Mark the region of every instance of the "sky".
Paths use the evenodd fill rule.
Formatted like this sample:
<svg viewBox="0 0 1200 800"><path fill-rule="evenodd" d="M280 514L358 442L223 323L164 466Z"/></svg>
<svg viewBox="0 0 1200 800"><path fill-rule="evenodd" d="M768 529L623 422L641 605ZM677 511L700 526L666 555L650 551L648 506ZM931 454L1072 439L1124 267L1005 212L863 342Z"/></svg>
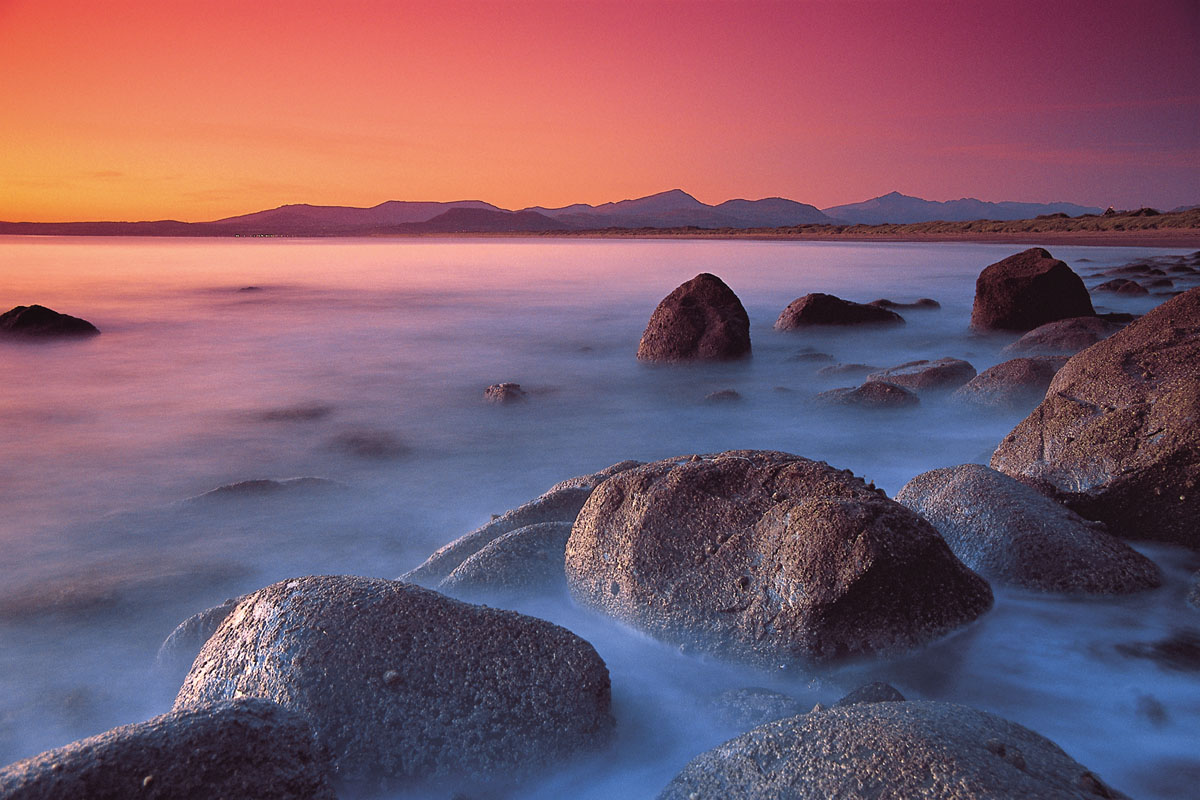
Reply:
<svg viewBox="0 0 1200 800"><path fill-rule="evenodd" d="M369 206L388 200L485 200L506 208L609 202L681 187L703 201L781 196L823 207L864 200L894 190L935 200L977 198L1163 209L1200 202L1200 9L1197 0L938 2L822 0L779 2L696 0L525 1L307 0L0 0L0 221L215 219L291 203Z"/></svg>

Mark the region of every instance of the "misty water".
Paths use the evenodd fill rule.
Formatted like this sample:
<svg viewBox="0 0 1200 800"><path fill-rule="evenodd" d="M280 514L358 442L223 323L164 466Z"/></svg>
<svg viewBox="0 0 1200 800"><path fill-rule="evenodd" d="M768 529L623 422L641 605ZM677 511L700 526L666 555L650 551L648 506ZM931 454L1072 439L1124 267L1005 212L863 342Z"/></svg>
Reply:
<svg viewBox="0 0 1200 800"><path fill-rule="evenodd" d="M343 573L396 578L440 546L567 478L620 462L744 448L780 449L850 469L893 495L909 478L929 469L986 459L1022 414L988 412L927 398L916 409L879 413L826 410L809 403L815 392L858 381L817 377L823 352L839 362L890 366L918 358L964 357L980 371L1005 359L999 349L1015 337L973 337L967 331L975 277L984 266L1024 248L1011 245L493 239L461 240L135 240L0 238L1 309L34 302L91 320L104 334L82 341L0 347L0 764L169 710L179 679L153 670L156 648L181 619L233 596L294 575ZM564 625L593 643L611 671L617 736L611 751L553 772L522 794L538 798L653 797L691 757L737 734L714 709L712 697L728 689L758 685L826 704L867 680L888 680L910 698L951 700L993 711L1049 737L1115 787L1141 798L1184 797L1199 779L1200 679L1120 652L1116 644L1154 641L1198 621L1182 600L1197 557L1178 547L1136 545L1164 569L1164 588L1118 599L1071 599L996 588L996 607L966 630L907 658L812 671L786 665L771 673L690 655L554 598L515 607ZM750 315L754 358L734 364L653 367L634 359L641 331L659 299L700 271L718 274L740 296ZM816 290L855 300L935 298L940 311L905 311L902 329L788 334L771 325L790 300ZM332 478L344 487L289 496L180 502L222 485L253 478ZM1138 258L1184 251L1055 246L1051 251L1084 275ZM482 402L486 385L516 381L530 394L524 405L499 407ZM1104 299L1106 309L1143 312L1163 298ZM705 403L706 394L736 389L740 403Z"/></svg>

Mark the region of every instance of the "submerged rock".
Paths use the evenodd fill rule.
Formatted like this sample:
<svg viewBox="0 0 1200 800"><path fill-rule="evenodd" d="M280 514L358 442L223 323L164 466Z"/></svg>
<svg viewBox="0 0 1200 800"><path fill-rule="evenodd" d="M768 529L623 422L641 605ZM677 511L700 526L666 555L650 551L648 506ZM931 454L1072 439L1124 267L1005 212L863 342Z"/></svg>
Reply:
<svg viewBox="0 0 1200 800"><path fill-rule="evenodd" d="M1200 629L1182 628L1157 641L1121 644L1116 646L1117 651L1127 656L1151 660L1164 668L1177 671L1200 672Z"/></svg>
<svg viewBox="0 0 1200 800"><path fill-rule="evenodd" d="M976 371L972 365L964 360L953 358L942 358L934 361L917 360L879 371L868 376L868 380L888 382L918 392L949 391L959 387L975 377Z"/></svg>
<svg viewBox="0 0 1200 800"><path fill-rule="evenodd" d="M1095 314L1088 292L1081 278L1065 263L1052 257L1045 249L1035 247L986 267L977 278L971 325L974 330L1011 330L1026 331L1055 320Z"/></svg>
<svg viewBox="0 0 1200 800"><path fill-rule="evenodd" d="M1053 377L1066 361L1066 357L1050 356L1018 358L1003 362L980 373L954 392L953 399L973 405L1006 410L1019 410L1030 409L1038 404L1043 397Z"/></svg>
<svg viewBox="0 0 1200 800"><path fill-rule="evenodd" d="M955 558L937 532L925 521L847 472L788 453L749 450L663 460L623 472L599 485L577 518L566 551L567 581L576 601L672 643L762 665L809 664L910 650L966 624L991 607L992 595L986 583Z"/></svg>
<svg viewBox="0 0 1200 800"><path fill-rule="evenodd" d="M882 367L875 366L858 363L840 363L823 367L815 373L820 377L832 377L846 375L866 375L873 372L879 371Z"/></svg>
<svg viewBox="0 0 1200 800"><path fill-rule="evenodd" d="M1024 334L1021 338L1005 347L1002 352L1032 355L1072 355L1111 335L1122 328L1123 324L1104 317L1088 316L1060 320L1042 325Z"/></svg>
<svg viewBox="0 0 1200 800"><path fill-rule="evenodd" d="M832 708L835 708L862 703L893 702L905 701L906 699L900 692L889 684L881 682L873 682L859 687L849 693L833 704Z"/></svg>
<svg viewBox="0 0 1200 800"><path fill-rule="evenodd" d="M484 401L492 404L505 405L525 402L528 394L521 388L520 384L508 382L489 385L484 392Z"/></svg>
<svg viewBox="0 0 1200 800"><path fill-rule="evenodd" d="M882 325L900 325L905 323L899 314L882 307L852 302L825 293L812 293L793 301L780 315L774 325L776 330L785 331L811 326Z"/></svg>
<svg viewBox="0 0 1200 800"><path fill-rule="evenodd" d="M346 485L330 479L308 476L280 480L268 479L252 479L223 485L193 497L182 500L183 504L204 504L225 501L250 500L279 497L305 497L326 492L344 490Z"/></svg>
<svg viewBox="0 0 1200 800"><path fill-rule="evenodd" d="M968 798L1022 798L1026 800L1090 800L1125 797L1062 751L1057 745L1027 728L994 715L965 706L929 701L859 703L830 708L762 725L695 758L661 792L658 800L711 800L773 798L793 800L874 800L878 798L921 798L925 800L964 800Z"/></svg>
<svg viewBox="0 0 1200 800"><path fill-rule="evenodd" d="M529 525L501 535L467 558L437 585L438 590L461 598L506 602L537 594L555 594L565 591L566 584L563 566L566 545L573 523L560 521Z"/></svg>
<svg viewBox="0 0 1200 800"><path fill-rule="evenodd" d="M1136 592L1162 585L1161 574L1154 563L1103 529L1018 481L980 464L968 464L933 470L911 479L894 498L931 522L959 558L976 572L995 582L1039 591L1111 595Z"/></svg>
<svg viewBox="0 0 1200 800"><path fill-rule="evenodd" d="M728 726L745 730L772 721L789 717L804 713L808 710L801 701L789 695L761 687L746 687L726 691L713 698L712 704L719 720Z"/></svg>
<svg viewBox="0 0 1200 800"><path fill-rule="evenodd" d="M869 380L858 387L843 387L824 391L815 396L814 400L819 403L838 406L854 406L873 409L913 407L919 404L919 397L909 390L892 383L879 380Z"/></svg>
<svg viewBox="0 0 1200 800"><path fill-rule="evenodd" d="M406 784L434 779L452 782L507 781L586 749L606 744L613 728L608 670L591 645L561 627L517 613L469 605L411 584L350 576L319 576L283 581L245 596L203 647L176 698L175 709L246 695L271 699L307 718L319 743L330 754L335 774L343 780Z"/></svg>
<svg viewBox="0 0 1200 800"><path fill-rule="evenodd" d="M1149 294L1148 289L1133 280L1121 278L1117 278L1103 283L1095 287L1092 291L1111 293L1132 296L1143 296Z"/></svg>
<svg viewBox="0 0 1200 800"><path fill-rule="evenodd" d="M54 311L37 304L29 306L17 306L0 315L0 335L12 338L29 338L33 339L82 337L96 335L101 333L93 324L83 319Z"/></svg>
<svg viewBox="0 0 1200 800"><path fill-rule="evenodd" d="M186 800L193 798L254 798L258 800L336 800L327 778L328 766L313 739L312 730L302 716L264 699L246 697L179 709L144 722L123 726L14 763L0 770L0 796L8 800L118 800L141 797Z"/></svg>
<svg viewBox="0 0 1200 800"><path fill-rule="evenodd" d="M1193 289L1161 305L1116 334L1071 358L1054 378L1043 402L1002 441L991 458L991 466L1012 476L1042 484L1084 517L1105 522L1113 533L1128 538L1156 540L1200 547L1200 490L1196 484L1200 479L1200 289Z"/></svg>
<svg viewBox="0 0 1200 800"><path fill-rule="evenodd" d="M644 361L667 362L694 360L732 360L750 356L751 350L748 316L739 298L720 278L708 273L702 273L678 287L660 302L651 316L639 344L637 358Z"/></svg>
<svg viewBox="0 0 1200 800"><path fill-rule="evenodd" d="M740 402L743 398L741 394L735 390L728 389L711 392L704 397L704 402L708 404L727 404Z"/></svg>
<svg viewBox="0 0 1200 800"><path fill-rule="evenodd" d="M869 305L890 309L913 310L936 310L941 308L940 303L930 298L921 298L912 303L898 303L888 299L879 299L872 301Z"/></svg>

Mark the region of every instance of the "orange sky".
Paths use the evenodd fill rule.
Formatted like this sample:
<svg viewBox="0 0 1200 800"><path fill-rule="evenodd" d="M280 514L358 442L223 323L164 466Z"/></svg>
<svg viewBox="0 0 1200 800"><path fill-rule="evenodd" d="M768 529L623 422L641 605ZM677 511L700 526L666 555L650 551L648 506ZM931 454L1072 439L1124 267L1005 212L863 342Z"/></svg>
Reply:
<svg viewBox="0 0 1200 800"><path fill-rule="evenodd" d="M369 206L389 199L434 200L482 199L508 208L617 200L679 187L708 202L779 195L825 207L898 190L932 199L1063 200L1099 205L1171 207L1200 199L1200 2L1078 2L721 2L717 0L594 2L410 2L406 0L205 0L0 0L0 220L213 219L294 202Z"/></svg>

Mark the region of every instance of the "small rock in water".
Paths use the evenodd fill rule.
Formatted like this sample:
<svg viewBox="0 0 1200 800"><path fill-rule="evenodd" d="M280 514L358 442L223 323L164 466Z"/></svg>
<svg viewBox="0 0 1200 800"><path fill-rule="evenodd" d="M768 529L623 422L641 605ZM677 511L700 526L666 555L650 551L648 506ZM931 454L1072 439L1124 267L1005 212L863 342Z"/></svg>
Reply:
<svg viewBox="0 0 1200 800"><path fill-rule="evenodd" d="M898 303L888 299L879 299L872 301L869 305L890 309L913 310L936 310L941 308L940 303L930 298L921 298L912 303Z"/></svg>
<svg viewBox="0 0 1200 800"><path fill-rule="evenodd" d="M15 338L39 339L81 337L97 335L101 332L91 323L83 319L54 311L37 304L29 306L17 306L0 315L0 335Z"/></svg>
<svg viewBox="0 0 1200 800"><path fill-rule="evenodd" d="M858 387L845 387L828 390L815 396L814 400L819 403L837 406L854 406L873 409L907 408L918 405L920 401L916 394L902 387L892 383L878 380L869 380Z"/></svg>
<svg viewBox="0 0 1200 800"><path fill-rule="evenodd" d="M963 360L954 358L942 358L934 361L922 360L910 362L869 375L867 380L887 382L918 392L949 391L958 388L976 376L976 370L971 364Z"/></svg>
<svg viewBox="0 0 1200 800"><path fill-rule="evenodd" d="M1189 628L1182 628L1159 640L1152 642L1128 643L1116 645L1116 649L1123 655L1151 660L1163 667L1171 670L1193 672L1200 671L1200 630Z"/></svg>
<svg viewBox="0 0 1200 800"><path fill-rule="evenodd" d="M334 438L332 443L335 448L355 457L376 460L385 460L397 458L406 454L410 449L392 433L384 431L363 430L346 432Z"/></svg>
<svg viewBox="0 0 1200 800"><path fill-rule="evenodd" d="M1149 293L1145 287L1132 280L1120 278L1108 281L1097 286L1092 290L1096 292L1104 292L1132 296L1143 296Z"/></svg>
<svg viewBox="0 0 1200 800"><path fill-rule="evenodd" d="M821 293L811 293L795 300L781 313L774 325L776 330L787 331L813 326L886 325L903 325L905 320L898 314L882 307L848 301L832 295Z"/></svg>
<svg viewBox="0 0 1200 800"><path fill-rule="evenodd" d="M269 422L303 422L314 421L326 418L333 412L333 407L326 405L314 404L316 405L304 405L271 409L263 412L258 416L261 420Z"/></svg>
<svg viewBox="0 0 1200 800"><path fill-rule="evenodd" d="M489 385L484 392L484 401L493 404L506 405L524 402L527 400L527 394L519 384L510 382Z"/></svg>
<svg viewBox="0 0 1200 800"><path fill-rule="evenodd" d="M820 368L816 374L820 377L832 377L846 375L866 375L870 373L880 371L882 367L856 363L845 364L840 363Z"/></svg>
<svg viewBox="0 0 1200 800"><path fill-rule="evenodd" d="M743 399L741 394L734 390L729 389L711 392L704 397L704 402L711 404L724 404L740 402Z"/></svg>

